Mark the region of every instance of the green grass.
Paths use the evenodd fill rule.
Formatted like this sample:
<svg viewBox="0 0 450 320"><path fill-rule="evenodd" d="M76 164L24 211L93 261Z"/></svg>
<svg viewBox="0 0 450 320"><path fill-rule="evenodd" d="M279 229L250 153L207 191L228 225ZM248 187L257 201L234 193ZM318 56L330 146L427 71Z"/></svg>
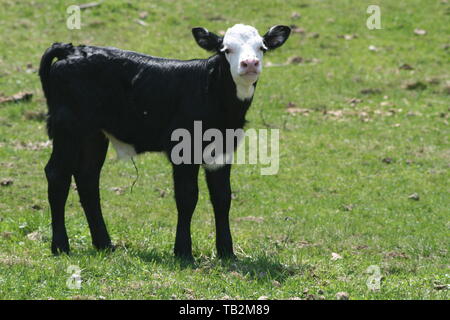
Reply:
<svg viewBox="0 0 450 320"><path fill-rule="evenodd" d="M275 300L295 297L335 299L337 292L346 291L351 299L448 299L448 291L441 286L449 283L450 153L448 117L449 111L449 23L450 5L439 0L377 1L381 8L382 30L368 30L366 9L373 1L254 0L242 1L107 1L96 7L82 11L82 30L69 30L65 27L66 7L74 2L3 0L0 5L0 92L8 96L24 90L34 93L32 101L14 104L0 104L0 180L11 179L13 184L0 187L0 299L70 299L74 298L113 299L212 299L221 298L252 299L265 296ZM147 154L135 159L141 175L131 194L130 187L136 177L132 163L117 162L111 147L103 171L101 193L105 218L111 235L118 248L113 254L93 251L87 225L76 192L72 191L67 202L66 218L72 251L70 256L53 257L50 253L50 215L46 197L46 182L43 170L52 149L44 144L47 140L44 121L30 119L34 112L45 112L46 107L36 70L43 51L55 41L113 46L160 56L186 59L209 56L193 40L189 30L196 25L218 32L240 22L254 25L262 33L275 24L294 24L305 29L307 34L293 34L283 47L265 57L265 63L282 64L290 57L299 56L319 62L266 67L258 84L247 128L280 127L280 169L277 175L261 177L258 165L234 165L232 181L234 195L231 212L231 223L238 262L223 263L215 257L213 214L203 178L200 185L201 192L192 227L195 266L182 266L172 255L176 222L170 166L161 154ZM383 276L380 291L367 289L367 267L377 265ZM78 291L66 287L69 265L81 267L82 287ZM284 109L290 103L311 111L307 114L291 115ZM405 90L404 83L421 80L426 86L425 90ZM148 11L147 26L138 25L135 20L141 11ZM413 33L416 27L428 31L423 37ZM337 37L345 34L358 36L353 41ZM362 94L363 89L378 89L380 93ZM400 70L399 65L410 64L415 70ZM348 101L351 97L364 100L352 106ZM414 193L420 194L418 202L407 198ZM331 260L332 252L339 254L343 259ZM299 19L290 18L294 11L302 14ZM368 50L372 44L378 51Z"/></svg>

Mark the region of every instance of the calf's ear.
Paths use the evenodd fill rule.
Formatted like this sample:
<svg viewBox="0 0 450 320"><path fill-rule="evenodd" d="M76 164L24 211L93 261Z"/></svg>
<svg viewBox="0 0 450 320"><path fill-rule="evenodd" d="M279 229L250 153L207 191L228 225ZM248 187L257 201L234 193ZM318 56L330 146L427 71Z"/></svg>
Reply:
<svg viewBox="0 0 450 320"><path fill-rule="evenodd" d="M212 51L217 52L219 51L222 44L223 38L211 32L210 32L205 28L199 27L197 27L192 29L192 33L198 45L202 48L208 51Z"/></svg>
<svg viewBox="0 0 450 320"><path fill-rule="evenodd" d="M275 49L279 47L284 44L284 43L288 38L290 34L291 30L288 26L281 25L278 25L271 27L267 33L263 36L263 41L266 47L270 50Z"/></svg>

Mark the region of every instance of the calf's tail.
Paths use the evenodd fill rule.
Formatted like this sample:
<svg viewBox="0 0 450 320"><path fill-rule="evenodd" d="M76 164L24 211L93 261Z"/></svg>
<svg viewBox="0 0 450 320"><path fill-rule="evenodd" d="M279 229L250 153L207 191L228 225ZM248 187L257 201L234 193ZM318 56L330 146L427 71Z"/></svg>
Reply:
<svg viewBox="0 0 450 320"><path fill-rule="evenodd" d="M59 60L65 59L73 50L72 44L55 43L46 50L41 59L39 71L39 74L44 94L47 100L48 111L47 120L47 131L50 138L54 137L53 136L52 131L51 118L52 114L51 109L52 109L50 99L51 101L50 82L50 72L53 61L56 57Z"/></svg>
<svg viewBox="0 0 450 320"><path fill-rule="evenodd" d="M49 83L49 78L51 66L54 59L56 58L59 60L66 58L73 50L72 44L54 43L51 47L46 50L41 59L39 71L39 75L41 80L41 82L45 96L48 100L50 96Z"/></svg>

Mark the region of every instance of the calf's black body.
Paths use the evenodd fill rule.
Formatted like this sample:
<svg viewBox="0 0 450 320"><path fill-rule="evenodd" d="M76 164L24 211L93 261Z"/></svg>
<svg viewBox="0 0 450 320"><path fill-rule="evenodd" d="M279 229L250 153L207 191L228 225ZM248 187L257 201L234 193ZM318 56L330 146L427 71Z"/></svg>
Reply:
<svg viewBox="0 0 450 320"><path fill-rule="evenodd" d="M94 246L101 249L111 247L111 242L102 217L99 193L99 176L106 154L108 142L102 131L107 132L123 142L132 145L138 154L149 151L161 151L169 155L177 141L171 141L171 134L175 129L183 128L193 133L194 121L201 121L203 131L213 127L224 133L226 129L244 128L246 111L251 103L251 99L242 101L236 98L236 89L230 73L228 63L223 55L217 54L208 59L184 61L157 58L119 49L85 46L75 47L69 44L54 44L43 56L40 73L48 105L48 135L54 140L53 151L45 170L48 180L48 193L52 214L53 239L52 248L54 253L69 251L68 239L64 224L64 208L72 175L74 176L81 203L88 220ZM173 175L178 217L175 248L175 255L191 258L190 222L198 199L197 177L199 164L173 164ZM217 234L217 249L220 257L233 256L232 243L228 219L231 198L230 183L230 164L215 170L206 172L207 182L215 214ZM59 60L50 64L56 56Z"/></svg>

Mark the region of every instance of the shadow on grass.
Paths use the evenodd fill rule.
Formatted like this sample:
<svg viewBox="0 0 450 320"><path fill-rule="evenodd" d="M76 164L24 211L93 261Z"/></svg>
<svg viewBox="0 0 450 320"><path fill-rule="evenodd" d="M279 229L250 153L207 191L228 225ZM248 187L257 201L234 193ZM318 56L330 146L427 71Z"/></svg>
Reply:
<svg viewBox="0 0 450 320"><path fill-rule="evenodd" d="M287 264L280 262L277 256L271 256L259 255L261 256L250 257L239 259L236 261L226 261L222 262L222 265L226 271L239 273L243 276L248 277L254 280L266 281L269 280L271 281L276 280L281 283L293 276L301 275L311 269L311 265L291 264Z"/></svg>
<svg viewBox="0 0 450 320"><path fill-rule="evenodd" d="M225 273L229 273L233 272L252 280L259 281L271 281L275 280L281 283L291 277L313 272L314 266L310 264L290 264L282 263L277 255L270 256L263 254L248 257L226 260L221 260L217 257L205 255L201 253L196 255L195 261L179 259L174 256L172 251L168 251L160 249L126 248L118 247L114 252L108 251L98 251L93 248L87 248L76 253L76 255L87 256L106 256L110 254L125 254L141 260L146 263L159 265L163 266L172 271L180 270L197 270L206 274L220 272Z"/></svg>
<svg viewBox="0 0 450 320"><path fill-rule="evenodd" d="M228 260L220 260L219 258L202 255L196 257L195 261L185 260L177 258L170 252L163 252L154 250L134 250L132 254L136 256L146 263L154 263L165 266L173 270L193 269L203 271L209 274L212 270L225 272L235 272L244 277L247 277L253 280L270 281L276 280L282 282L291 277L301 275L314 269L313 265L303 264L285 264L279 261L277 256L270 256L263 255L252 257L241 258Z"/></svg>
<svg viewBox="0 0 450 320"><path fill-rule="evenodd" d="M189 268L194 269L198 267L195 261L183 259L176 258L171 251L166 251L162 252L155 249L148 250L144 250L134 249L132 253L135 256L147 263L152 263L165 266L172 270L185 269Z"/></svg>

